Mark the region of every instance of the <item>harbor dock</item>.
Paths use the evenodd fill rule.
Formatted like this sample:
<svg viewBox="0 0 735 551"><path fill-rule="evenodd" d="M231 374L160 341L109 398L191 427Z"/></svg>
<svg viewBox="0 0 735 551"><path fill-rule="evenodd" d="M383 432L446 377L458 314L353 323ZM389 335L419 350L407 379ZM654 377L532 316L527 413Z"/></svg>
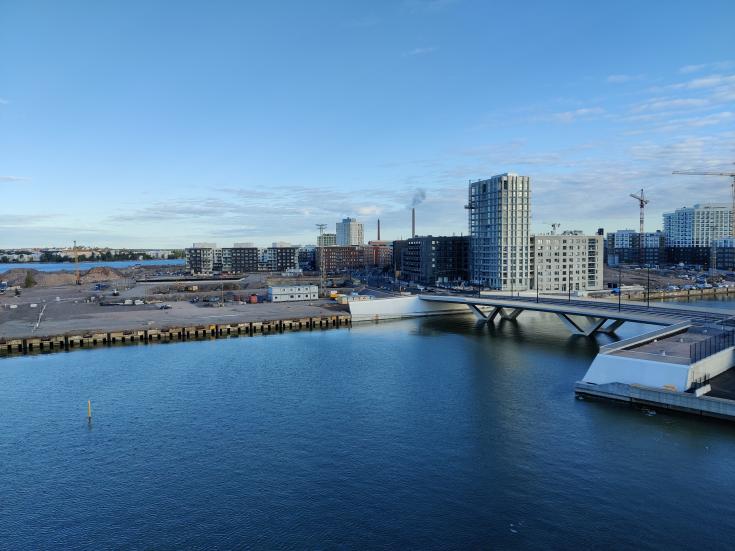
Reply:
<svg viewBox="0 0 735 551"><path fill-rule="evenodd" d="M335 314L327 316L242 322L223 324L213 324L182 326L99 332L73 333L50 336L34 336L11 338L0 337L0 356L4 355L25 354L39 352L64 351L122 344L149 344L154 343L250 336L280 333L288 331L294 331L350 327L351 317L345 314Z"/></svg>

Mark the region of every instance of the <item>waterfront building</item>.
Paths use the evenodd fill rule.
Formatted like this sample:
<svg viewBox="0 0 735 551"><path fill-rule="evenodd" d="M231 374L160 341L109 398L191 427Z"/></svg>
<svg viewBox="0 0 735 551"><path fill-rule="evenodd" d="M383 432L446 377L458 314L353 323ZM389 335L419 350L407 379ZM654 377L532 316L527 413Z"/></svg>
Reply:
<svg viewBox="0 0 735 551"><path fill-rule="evenodd" d="M408 244L408 240L396 240L392 242L392 253L393 261L394 275L396 279L401 279L402 275L401 270L403 265L403 261Z"/></svg>
<svg viewBox="0 0 735 551"><path fill-rule="evenodd" d="M312 271L316 269L316 247L312 245L309 245L298 248L298 260L299 266L302 271Z"/></svg>
<svg viewBox="0 0 735 551"><path fill-rule="evenodd" d="M665 236L661 231L640 233L629 229L608 232L606 242L606 257L608 266L616 266L620 264L634 264L655 266L662 264L666 261Z"/></svg>
<svg viewBox="0 0 735 551"><path fill-rule="evenodd" d="M265 272L283 272L299 269L298 251L299 247L289 245L285 243L274 243L274 246L260 250L258 271Z"/></svg>
<svg viewBox="0 0 735 551"><path fill-rule="evenodd" d="M663 221L667 247L709 247L714 240L731 236L732 218L732 206L724 203L708 203L706 204L696 204L692 207L684 207L663 215Z"/></svg>
<svg viewBox="0 0 735 551"><path fill-rule="evenodd" d="M364 245L364 231L363 224L352 218L345 218L340 222L336 222L336 246L345 246Z"/></svg>
<svg viewBox="0 0 735 551"><path fill-rule="evenodd" d="M235 243L231 249L229 249L228 272L240 273L258 272L259 254L259 250L251 243Z"/></svg>
<svg viewBox="0 0 735 551"><path fill-rule="evenodd" d="M374 240L368 242L368 244L365 248L365 262L367 266L382 268L386 268L392 266L393 262L393 247L391 242L387 241Z"/></svg>
<svg viewBox="0 0 735 551"><path fill-rule="evenodd" d="M316 250L316 265L326 273L335 273L347 271L364 267L366 265L365 258L365 248L360 246L336 246L332 247L318 247Z"/></svg>
<svg viewBox="0 0 735 551"><path fill-rule="evenodd" d="M193 243L192 247L185 249L185 254L187 269L193 274L209 274L213 272L215 267L215 259L217 248L216 243L206 242L201 242L197 243Z"/></svg>
<svg viewBox="0 0 735 551"><path fill-rule="evenodd" d="M566 231L560 234L545 234L531 236L531 247L533 263L532 286L542 292L560 292L598 290L603 289L603 257L604 251L602 235L585 235L580 231Z"/></svg>
<svg viewBox="0 0 735 551"><path fill-rule="evenodd" d="M470 240L470 275L473 282L492 289L507 290L524 290L530 288L530 178L512 173L504 173L485 180L478 180L469 184L468 201Z"/></svg>
<svg viewBox="0 0 735 551"><path fill-rule="evenodd" d="M259 249L250 243L237 243L231 248L218 248L215 243L194 243L192 247L185 249L185 256L188 271L193 274L203 274L265 272L282 272L299 269L298 256L298 247L287 246L283 247L272 247L264 249Z"/></svg>
<svg viewBox="0 0 735 551"><path fill-rule="evenodd" d="M318 236L317 241L317 247L337 246L337 238L336 233L325 233Z"/></svg>
<svg viewBox="0 0 735 551"><path fill-rule="evenodd" d="M408 239L400 257L400 265L396 268L400 273L400 279L428 285L456 283L466 282L469 278L469 236L421 236Z"/></svg>
<svg viewBox="0 0 735 551"><path fill-rule="evenodd" d="M709 267L711 263L713 242L724 238L731 237L732 211L731 205L724 203L708 203L704 204L696 204L692 207L684 207L663 215L667 262L680 263Z"/></svg>
<svg viewBox="0 0 735 551"><path fill-rule="evenodd" d="M715 268L719 270L735 271L735 238L731 237L727 237L713 241L712 246L711 254L714 261Z"/></svg>

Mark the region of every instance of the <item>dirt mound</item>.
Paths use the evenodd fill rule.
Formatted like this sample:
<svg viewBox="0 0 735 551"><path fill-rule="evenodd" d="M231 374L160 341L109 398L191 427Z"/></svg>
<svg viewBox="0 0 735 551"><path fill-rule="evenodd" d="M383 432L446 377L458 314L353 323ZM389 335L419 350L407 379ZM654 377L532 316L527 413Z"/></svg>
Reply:
<svg viewBox="0 0 735 551"><path fill-rule="evenodd" d="M7 281L9 286L23 285L25 281L27 272L28 273L29 271L37 282L37 277L39 273L37 270L31 270L15 268L16 269L11 269L4 272L0 273L0 281Z"/></svg>
<svg viewBox="0 0 735 551"><path fill-rule="evenodd" d="M0 280L7 281L10 286L19 285L23 287L26 281L27 273L30 273L36 285L44 287L66 285L73 285L76 280L75 271L66 271L44 272L33 269L16 269L8 270L0 274ZM121 274L115 270L107 267L97 267L81 273L81 280L83 284L100 282L114 280L124 278Z"/></svg>
<svg viewBox="0 0 735 551"><path fill-rule="evenodd" d="M92 283L112 280L121 279L124 277L117 271L108 267L95 267L80 276L83 283Z"/></svg>

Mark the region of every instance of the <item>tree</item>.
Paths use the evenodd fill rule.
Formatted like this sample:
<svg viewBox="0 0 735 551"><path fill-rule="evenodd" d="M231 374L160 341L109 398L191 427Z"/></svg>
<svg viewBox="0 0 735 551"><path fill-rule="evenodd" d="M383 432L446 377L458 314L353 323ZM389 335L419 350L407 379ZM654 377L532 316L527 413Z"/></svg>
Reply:
<svg viewBox="0 0 735 551"><path fill-rule="evenodd" d="M29 288L35 285L37 283L36 282L33 276L32 272L28 271L27 270L25 278L24 285L25 288Z"/></svg>

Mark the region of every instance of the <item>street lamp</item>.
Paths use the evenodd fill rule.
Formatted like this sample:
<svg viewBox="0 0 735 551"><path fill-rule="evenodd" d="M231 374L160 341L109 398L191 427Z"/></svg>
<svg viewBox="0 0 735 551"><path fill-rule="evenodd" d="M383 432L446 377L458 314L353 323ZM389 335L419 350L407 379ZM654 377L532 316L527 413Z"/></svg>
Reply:
<svg viewBox="0 0 735 551"><path fill-rule="evenodd" d="M647 290L646 294L647 304L647 308L651 307L650 306L650 263L647 267Z"/></svg>
<svg viewBox="0 0 735 551"><path fill-rule="evenodd" d="M618 264L618 295L619 299L618 310L621 311L622 287L622 283L621 285L622 277L622 268L620 264Z"/></svg>
<svg viewBox="0 0 735 551"><path fill-rule="evenodd" d="M571 302L571 270L567 269L567 278L568 296L568 302Z"/></svg>

